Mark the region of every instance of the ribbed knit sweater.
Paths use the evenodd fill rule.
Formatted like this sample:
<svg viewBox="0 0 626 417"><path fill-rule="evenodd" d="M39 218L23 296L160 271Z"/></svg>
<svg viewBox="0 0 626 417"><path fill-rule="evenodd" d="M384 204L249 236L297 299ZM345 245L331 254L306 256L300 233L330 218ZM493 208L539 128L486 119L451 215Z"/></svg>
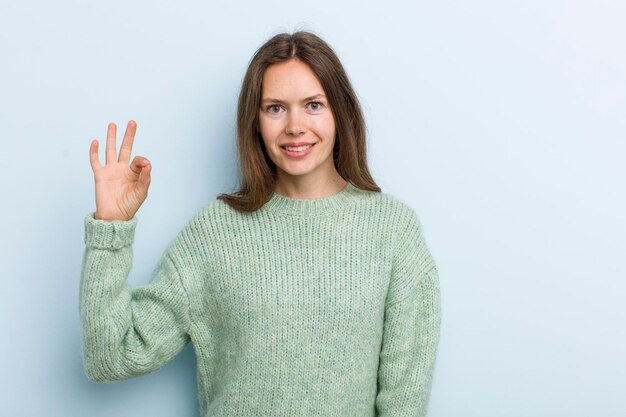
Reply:
<svg viewBox="0 0 626 417"><path fill-rule="evenodd" d="M132 265L132 248L137 218L127 221L97 221L92 212L85 217L85 251L82 266L79 309L82 327L82 354L87 377L100 381L120 380L152 372L163 366L192 341L196 355L200 413L205 417L265 416L382 417L414 417L426 415L440 330L440 298L437 269L427 247L417 215L409 205L388 194L361 190L349 183L339 193L319 199L297 199L274 193L267 203L252 214L235 211L219 198L203 206L173 239L154 270L150 282L133 290L126 281Z"/></svg>

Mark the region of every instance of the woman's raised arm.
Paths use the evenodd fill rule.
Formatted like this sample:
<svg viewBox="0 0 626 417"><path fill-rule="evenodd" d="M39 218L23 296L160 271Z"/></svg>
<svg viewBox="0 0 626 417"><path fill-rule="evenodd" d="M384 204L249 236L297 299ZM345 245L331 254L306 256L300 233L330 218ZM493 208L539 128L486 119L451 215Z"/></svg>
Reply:
<svg viewBox="0 0 626 417"><path fill-rule="evenodd" d="M90 150L90 159L96 182L96 212L85 216L85 249L81 273L79 308L81 327L82 349L85 371L89 378L100 381L112 381L141 375L158 369L177 354L189 340L190 315L188 298L180 271L185 260L171 253L189 253L186 249L180 249L180 240L172 243L153 272L150 283L134 290L126 283L132 264L132 248L137 220L135 214L147 196L150 179L150 162L145 158L137 156L129 163L136 126L135 121L129 121L118 158L115 144L116 126L112 122L108 127L106 151L106 165L101 166L98 156L98 141L93 140Z"/></svg>

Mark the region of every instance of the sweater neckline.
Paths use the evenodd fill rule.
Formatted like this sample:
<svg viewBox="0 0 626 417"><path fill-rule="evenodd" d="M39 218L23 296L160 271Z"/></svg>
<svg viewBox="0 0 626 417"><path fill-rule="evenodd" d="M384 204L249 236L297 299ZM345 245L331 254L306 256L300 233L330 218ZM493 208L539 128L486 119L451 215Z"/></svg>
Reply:
<svg viewBox="0 0 626 417"><path fill-rule="evenodd" d="M333 212L340 208L345 207L353 200L360 190L348 181L346 185L338 192L329 196L313 199L306 199L294 198L273 192L268 201L264 204L263 208L268 211L280 213L286 215L305 217L317 216Z"/></svg>

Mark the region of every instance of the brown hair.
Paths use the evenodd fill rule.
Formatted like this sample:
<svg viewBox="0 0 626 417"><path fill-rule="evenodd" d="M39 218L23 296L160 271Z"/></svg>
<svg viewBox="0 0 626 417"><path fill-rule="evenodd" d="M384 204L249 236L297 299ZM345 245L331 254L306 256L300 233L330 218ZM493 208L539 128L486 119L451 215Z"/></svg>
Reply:
<svg viewBox="0 0 626 417"><path fill-rule="evenodd" d="M340 176L360 189L381 192L380 188L374 181L369 172L366 156L366 132L364 119L358 100L345 71L337 56L329 45L315 34L304 31L298 31L292 34L284 33L275 35L258 49L251 60L243 80L238 102L236 130L238 151L242 176L242 181L239 190L233 194L222 193L217 198L223 200L233 208L240 211L251 212L263 206L272 195L276 179L276 166L267 154L258 127L261 98L262 79L265 71L270 65L292 59L298 59L307 64L317 76L328 99L329 105L334 117L337 135L333 150L333 158L335 166Z"/></svg>

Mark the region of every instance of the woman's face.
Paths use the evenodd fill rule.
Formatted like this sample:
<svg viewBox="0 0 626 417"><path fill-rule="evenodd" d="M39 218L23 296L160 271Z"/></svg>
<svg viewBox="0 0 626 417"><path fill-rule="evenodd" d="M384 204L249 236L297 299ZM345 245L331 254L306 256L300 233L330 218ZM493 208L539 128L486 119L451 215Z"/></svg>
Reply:
<svg viewBox="0 0 626 417"><path fill-rule="evenodd" d="M265 71L262 82L261 103L259 122L259 128L267 153L277 167L278 182L291 176L290 180L307 179L325 180L332 177L336 171L332 155L336 133L334 119L322 86L312 70L308 65L296 59L270 65Z"/></svg>

